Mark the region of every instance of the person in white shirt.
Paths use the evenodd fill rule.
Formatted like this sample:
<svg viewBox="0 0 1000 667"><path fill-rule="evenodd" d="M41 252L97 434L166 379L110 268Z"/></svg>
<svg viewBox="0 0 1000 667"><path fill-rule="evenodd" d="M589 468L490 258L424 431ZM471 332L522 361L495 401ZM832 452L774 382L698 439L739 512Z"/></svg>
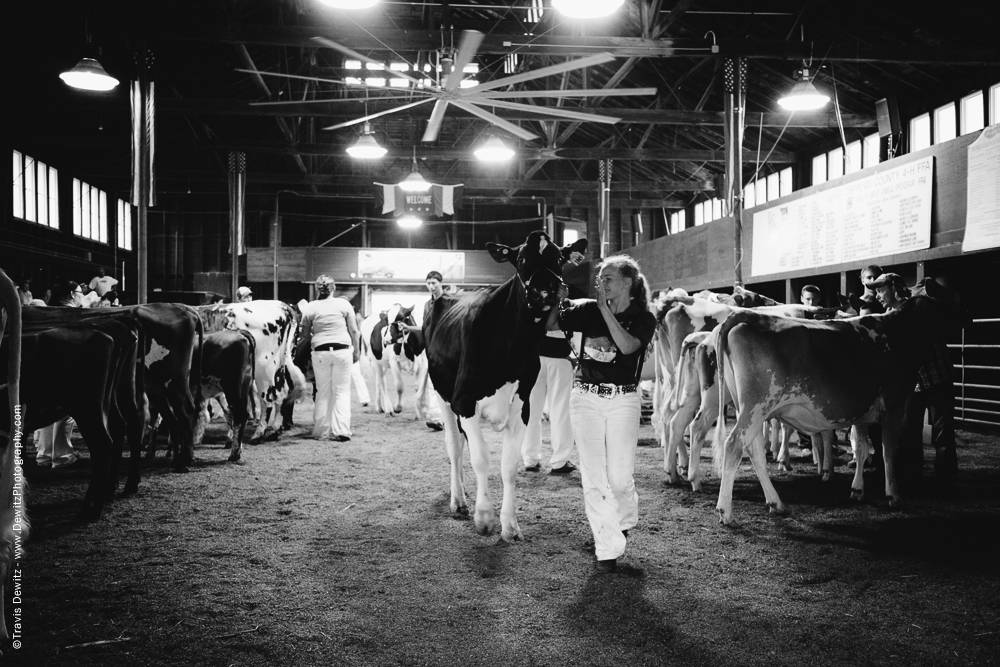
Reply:
<svg viewBox="0 0 1000 667"><path fill-rule="evenodd" d="M111 276L107 276L104 268L100 267L95 277L90 281L89 286L90 290L96 291L98 297L102 297L109 291L118 284L117 280Z"/></svg>
<svg viewBox="0 0 1000 667"><path fill-rule="evenodd" d="M320 440L330 439L340 442L350 441L351 397L352 365L359 360L359 331L352 306L346 299L334 297L335 283L329 276L321 275L316 280L318 298L302 307L301 334L302 339L309 342L316 386L314 414L313 438Z"/></svg>

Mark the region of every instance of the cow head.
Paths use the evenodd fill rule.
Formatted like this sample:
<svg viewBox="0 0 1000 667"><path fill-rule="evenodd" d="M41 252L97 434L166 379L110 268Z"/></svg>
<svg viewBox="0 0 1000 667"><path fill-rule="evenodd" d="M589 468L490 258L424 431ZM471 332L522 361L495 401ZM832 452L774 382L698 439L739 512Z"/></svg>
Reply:
<svg viewBox="0 0 1000 667"><path fill-rule="evenodd" d="M509 262L515 266L519 281L525 288L528 309L538 316L543 312L557 305L559 288L562 284L562 267L567 261L579 265L585 259L583 254L587 247L587 239L581 239L562 248L555 246L545 232L536 230L531 232L525 242L520 246L512 247L497 243L487 243L487 249L494 260L499 263Z"/></svg>
<svg viewBox="0 0 1000 667"><path fill-rule="evenodd" d="M769 306L782 305L776 301L760 294L746 289L738 285L734 289L732 299L734 305L746 308L753 308L765 306Z"/></svg>
<svg viewBox="0 0 1000 667"><path fill-rule="evenodd" d="M389 324L386 330L386 341L385 346L392 345L395 353L398 356L405 352L408 359L413 360L415 356L408 343L409 339L404 330L400 325L401 323L416 327L416 323L412 314L415 306L406 307L396 304L386 313Z"/></svg>

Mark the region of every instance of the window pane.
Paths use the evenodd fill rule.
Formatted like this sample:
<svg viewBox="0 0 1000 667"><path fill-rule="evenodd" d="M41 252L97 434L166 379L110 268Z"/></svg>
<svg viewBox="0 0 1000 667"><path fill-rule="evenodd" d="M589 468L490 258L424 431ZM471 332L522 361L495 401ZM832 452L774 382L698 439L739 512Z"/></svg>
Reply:
<svg viewBox="0 0 1000 667"><path fill-rule="evenodd" d="M744 204L744 208L748 209L756 207L755 190L754 183L750 181L743 190Z"/></svg>
<svg viewBox="0 0 1000 667"><path fill-rule="evenodd" d="M107 243L108 226L107 205L107 196L105 192L101 191L99 193L99 223L97 240L101 241L103 243Z"/></svg>
<svg viewBox="0 0 1000 667"><path fill-rule="evenodd" d="M982 91L977 92L962 99L961 102L961 130L963 135L979 130L984 128L984 99Z"/></svg>
<svg viewBox="0 0 1000 667"><path fill-rule="evenodd" d="M915 118L910 121L910 152L915 152L931 146L930 125L930 119L928 114L924 114Z"/></svg>
<svg viewBox="0 0 1000 667"><path fill-rule="evenodd" d="M48 225L48 202L47 191L48 179L46 171L46 164L36 161L37 205L37 222L43 225Z"/></svg>
<svg viewBox="0 0 1000 667"><path fill-rule="evenodd" d="M12 211L14 217L23 218L24 214L23 187L22 154L17 151L13 151L13 163L12 182L13 184L12 197L13 206Z"/></svg>
<svg viewBox="0 0 1000 667"><path fill-rule="evenodd" d="M722 201L717 198L712 198L712 220L716 220L723 217L723 212Z"/></svg>
<svg viewBox="0 0 1000 667"><path fill-rule="evenodd" d="M767 188L767 201L771 201L779 198L780 194L779 177L777 173L772 173L766 178Z"/></svg>
<svg viewBox="0 0 1000 667"><path fill-rule="evenodd" d="M703 202L695 205L694 209L695 217L695 226L699 226L705 223L704 217Z"/></svg>
<svg viewBox="0 0 1000 667"><path fill-rule="evenodd" d="M74 178L72 184L73 221L73 233L77 235L82 235L82 205L81 182Z"/></svg>
<svg viewBox="0 0 1000 667"><path fill-rule="evenodd" d="M864 138L864 144L863 167L867 168L875 165L879 163L880 141L880 137L878 133L874 133Z"/></svg>
<svg viewBox="0 0 1000 667"><path fill-rule="evenodd" d="M934 115L934 126L935 144L942 143L954 139L957 135L955 111L955 107L954 103L950 103L935 110Z"/></svg>
<svg viewBox="0 0 1000 667"><path fill-rule="evenodd" d="M779 196L785 196L790 194L793 192L792 179L792 169L789 167L779 171L779 183L780 181Z"/></svg>
<svg viewBox="0 0 1000 667"><path fill-rule="evenodd" d="M678 231L683 231L686 227L686 211L682 209L678 213L678 217L679 221L678 225Z"/></svg>
<svg viewBox="0 0 1000 667"><path fill-rule="evenodd" d="M847 167L846 171L848 174L860 171L862 167L862 145L860 140L852 142L847 145Z"/></svg>
<svg viewBox="0 0 1000 667"><path fill-rule="evenodd" d="M996 84L990 88L990 124L995 124L1000 123L1000 84Z"/></svg>
<svg viewBox="0 0 1000 667"><path fill-rule="evenodd" d="M761 179L754 182L755 194L755 199L758 206L767 202L766 187L766 180Z"/></svg>
<svg viewBox="0 0 1000 667"><path fill-rule="evenodd" d="M812 184L815 185L827 182L827 161L826 163L827 156L824 154L813 158L812 165Z"/></svg>
<svg viewBox="0 0 1000 667"><path fill-rule="evenodd" d="M49 179L48 190L49 214L49 226L58 230L59 224L59 204L58 181L58 173L55 168L49 167L48 172Z"/></svg>
<svg viewBox="0 0 1000 667"><path fill-rule="evenodd" d="M25 206L24 219L37 222L36 207L37 200L36 196L35 175L35 160L29 156L25 156L23 173L25 189L24 202Z"/></svg>
<svg viewBox="0 0 1000 667"><path fill-rule="evenodd" d="M131 204L126 202L125 205L125 216L124 235L125 243L124 248L128 250L132 250L132 208Z"/></svg>
<svg viewBox="0 0 1000 667"><path fill-rule="evenodd" d="M81 183L81 235L85 237L89 237L91 228L91 206L90 201L91 189L89 185L85 183Z"/></svg>
<svg viewBox="0 0 1000 667"><path fill-rule="evenodd" d="M843 148L837 148L828 152L828 175L829 181L844 176L844 153Z"/></svg>

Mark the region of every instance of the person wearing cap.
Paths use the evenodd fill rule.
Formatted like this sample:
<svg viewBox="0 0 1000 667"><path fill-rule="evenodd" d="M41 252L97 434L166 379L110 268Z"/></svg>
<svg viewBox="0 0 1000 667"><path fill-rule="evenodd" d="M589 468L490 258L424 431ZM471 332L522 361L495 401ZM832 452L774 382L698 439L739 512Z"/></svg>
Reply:
<svg viewBox="0 0 1000 667"><path fill-rule="evenodd" d="M334 296L335 286L334 280L325 274L316 278L317 300L308 303L302 308L301 335L303 341L308 341L314 373L316 390L312 436L319 440L331 439L340 442L348 442L351 437L351 395L352 365L359 360L359 330L356 322L354 309L346 299Z"/></svg>
<svg viewBox="0 0 1000 667"><path fill-rule="evenodd" d="M932 433L931 442L935 449L935 473L947 481L952 481L957 472L957 456L954 433L954 399L953 370L941 327L936 327L921 334L925 344L918 373L918 382L904 410L902 429L896 455L897 476L904 480L917 478L922 474L923 460L923 425L925 411L929 412L929 419ZM894 273L884 273L871 283L879 300L889 312L900 308L911 295L902 276Z"/></svg>
<svg viewBox="0 0 1000 667"><path fill-rule="evenodd" d="M253 295L252 291L248 286L242 286L238 288L236 295L236 302L249 302L253 300Z"/></svg>
<svg viewBox="0 0 1000 667"><path fill-rule="evenodd" d="M441 431L444 427L436 398L436 393L429 375L425 373L427 410L428 420L424 423L430 430ZM433 270L426 275L425 284L430 294L430 298L424 306L422 322L426 321L435 301L444 294L443 276L439 271ZM422 327L399 323L405 332L415 335L423 344L423 336Z"/></svg>

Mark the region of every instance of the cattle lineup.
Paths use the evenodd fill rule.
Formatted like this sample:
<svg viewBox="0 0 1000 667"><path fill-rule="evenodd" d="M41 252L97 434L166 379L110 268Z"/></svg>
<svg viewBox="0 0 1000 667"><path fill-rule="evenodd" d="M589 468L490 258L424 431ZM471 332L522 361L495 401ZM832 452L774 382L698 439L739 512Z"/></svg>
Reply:
<svg viewBox="0 0 1000 667"><path fill-rule="evenodd" d="M421 318L412 304L397 304L362 319L326 275L316 279L318 299L293 305L240 292L238 301L193 307L175 303L96 307L25 305L12 280L0 269L4 332L0 357L6 364L0 435L0 606L9 594L11 568L30 533L30 502L25 506L25 472L36 466L71 467L77 458L65 425L74 425L90 457L90 480L79 507L81 521L95 521L114 511L113 500L140 489L143 458L155 458L162 424L174 471L190 471L209 420L220 410L227 421L229 461L255 464L243 445L278 440L291 423L291 405L313 397L312 438L342 443L351 440L351 393L385 419L413 418L444 437L450 513L471 516L476 533L515 543L531 530L518 522L517 479L541 470L540 454L525 441L533 411L566 420L566 446L553 453L552 474L579 473L585 501L578 518L592 529L596 572L610 574L628 553L629 531L643 523L633 479L636 443L643 405L651 404L651 420L663 450L663 481L703 492L702 450L711 434L712 468L719 481L718 520L726 526L751 509L734 500L733 489L741 461L748 456L771 514L788 512L769 476L769 465L790 469L793 438L816 466L818 485L831 482L837 442L849 442L854 476L844 495L858 502L874 494L864 486L863 470L874 466L883 482L887 508L900 507L923 462L923 411L931 411L934 470L941 486L953 483L958 466L951 409L950 366L942 356L945 324L964 317L953 293L930 278L908 287L897 275L866 266L861 298L842 297L840 307L823 308L808 288L798 304L783 304L737 286L729 294L665 289L653 294L637 262L623 255L592 261L591 281L574 295L562 276L564 265L585 262L586 239L559 248L545 232L534 231L520 245L486 244L490 258L513 269L510 279L498 286L455 294L442 291L440 273L428 273L429 300ZM499 514L490 490L491 452L482 430L487 426L501 433ZM415 387L415 415L402 415L405 375ZM114 280L102 275L94 280L106 295ZM547 383L548 401L532 393L538 381ZM466 457L475 477L475 489L466 489ZM567 368L546 376L557 360ZM370 393L361 369L375 380Z"/></svg>

